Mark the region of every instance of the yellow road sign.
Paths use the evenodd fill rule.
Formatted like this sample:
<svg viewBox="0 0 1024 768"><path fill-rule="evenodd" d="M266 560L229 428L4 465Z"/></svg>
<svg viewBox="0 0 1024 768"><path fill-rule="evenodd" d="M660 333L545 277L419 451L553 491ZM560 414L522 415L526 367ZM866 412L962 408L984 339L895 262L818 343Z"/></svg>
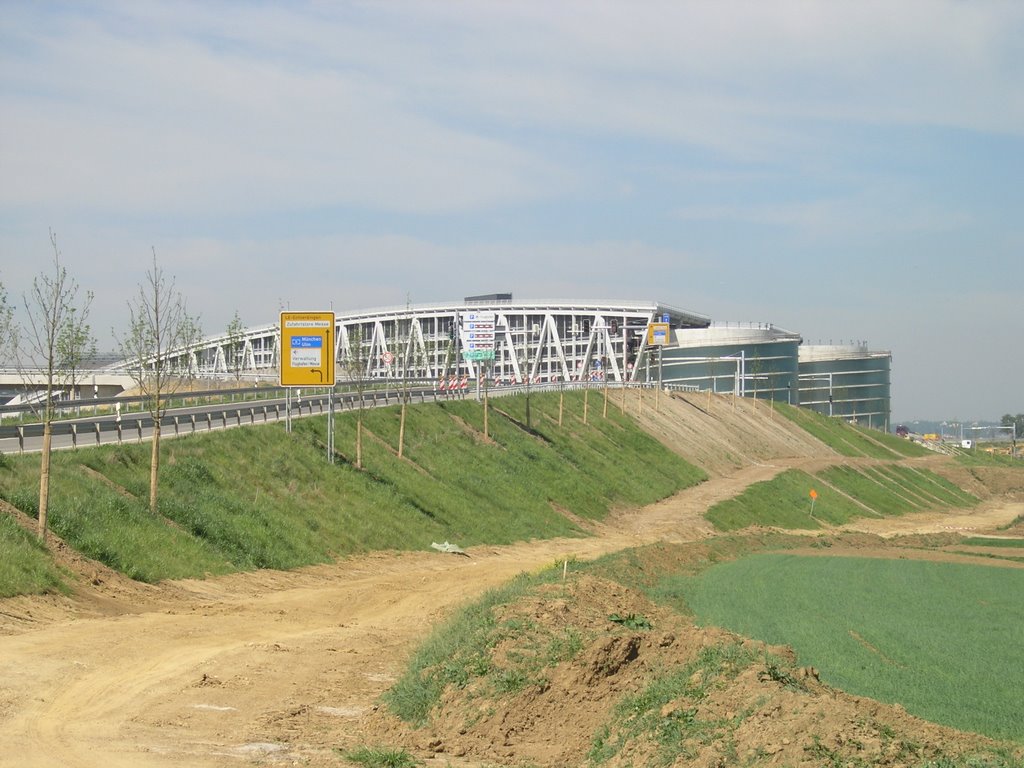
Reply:
<svg viewBox="0 0 1024 768"><path fill-rule="evenodd" d="M648 323L647 344L650 346L665 346L669 344L670 338L670 327L669 323Z"/></svg>
<svg viewBox="0 0 1024 768"><path fill-rule="evenodd" d="M280 313L281 351L280 386L335 386L335 314L331 312L289 312Z"/></svg>

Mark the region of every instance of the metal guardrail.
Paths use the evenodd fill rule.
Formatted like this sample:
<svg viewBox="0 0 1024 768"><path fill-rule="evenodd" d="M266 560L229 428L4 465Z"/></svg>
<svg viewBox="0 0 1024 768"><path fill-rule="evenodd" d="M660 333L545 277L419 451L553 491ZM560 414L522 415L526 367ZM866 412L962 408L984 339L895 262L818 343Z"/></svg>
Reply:
<svg viewBox="0 0 1024 768"><path fill-rule="evenodd" d="M181 403L184 408L189 400L195 402L206 399L242 397L246 399L261 400L286 397L287 390L295 388L276 386L265 386L191 391L177 391L163 396L169 408L173 408L175 402ZM139 411L144 410L149 397L142 395L120 395L110 397L96 398L66 399L54 396L54 408L59 415L73 412L77 418L83 409L100 408L114 408L119 405L128 412L136 405ZM419 387L432 385L432 381L375 378L364 383L364 391L393 391L403 386ZM13 405L0 405L0 418L34 413L38 410L27 404ZM339 396L353 393L352 388L334 393Z"/></svg>
<svg viewBox="0 0 1024 768"><path fill-rule="evenodd" d="M288 418L297 418L328 414L332 396L336 412L358 409L360 397L357 392L322 392L294 397L289 406L280 396L288 388L267 388L277 396L277 402L269 403L252 402L188 407L188 413L167 411L160 420L162 436L180 436L235 427L268 423ZM148 438L155 422L149 413L108 414L51 422L51 438L70 438L70 444L62 447L74 448L131 441L141 442ZM561 383L542 383L487 386L490 398L530 392L574 391L589 388L597 392L606 386L603 382L579 382ZM477 396L475 380L470 387L453 392L438 389L434 384L414 387L407 392L411 403L441 402ZM37 450L26 446L26 440L42 438L44 423L35 422L30 424L0 425L0 440L17 440L18 453ZM371 408L399 404L404 396L401 387L389 386L385 389L363 391L362 397L363 407ZM251 393L251 389L239 390L216 390L205 394L220 395ZM621 389L624 385L619 382L608 382L607 389ZM203 397L204 393L188 393L188 399ZM657 385L627 385L630 389ZM109 398L117 403L125 398Z"/></svg>
<svg viewBox="0 0 1024 768"><path fill-rule="evenodd" d="M114 397L69 399L54 397L54 410L59 414L93 408L122 406L128 409L135 404L142 408L148 398L144 396L112 396ZM190 392L177 392L165 396L165 400L173 404L176 401L197 400L206 398L259 395L261 399L284 396L284 388L272 387L256 388L248 387L244 388L209 390ZM31 405L25 403L16 405L0 405L0 417L32 413L38 410Z"/></svg>

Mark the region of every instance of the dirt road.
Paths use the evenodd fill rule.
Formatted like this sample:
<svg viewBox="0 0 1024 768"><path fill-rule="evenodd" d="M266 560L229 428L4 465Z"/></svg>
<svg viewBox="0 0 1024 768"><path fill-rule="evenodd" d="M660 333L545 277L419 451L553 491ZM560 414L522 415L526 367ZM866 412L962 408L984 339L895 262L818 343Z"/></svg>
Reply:
<svg viewBox="0 0 1024 768"><path fill-rule="evenodd" d="M435 553L378 554L292 573L241 574L209 581L178 582L155 594L142 590L96 607L107 615L53 622L0 639L0 766L218 766L260 761L323 760L337 764L331 748L358 744L358 719L399 673L409 648L451 607L518 574L570 557L585 559L666 536L698 539L711 531L699 514L717 500L733 496L749 483L772 477L781 467L762 465L702 485L640 511L620 515L585 539L543 541L502 548L476 548L469 558ZM8 632L32 608L24 600L8 605ZM303 721L303 742L293 744L288 726L297 717ZM324 743L308 742L309 732L331 734ZM146 603L144 612L131 613L135 599Z"/></svg>
<svg viewBox="0 0 1024 768"><path fill-rule="evenodd" d="M126 586L93 601L88 615L60 616L61 609L28 600L0 602L0 673L0 766L101 766L108 768L148 766L341 765L338 751L361 746L360 721L402 669L407 654L432 623L456 605L517 574L573 557L587 558L657 539L692 540L711 534L700 513L717 500L732 497L751 482L767 479L786 467L765 462L716 479L642 510L621 514L592 531L593 538L534 542L515 546L476 548L466 557L434 553L378 554L291 573L264 572L150 588ZM976 513L945 521L955 526L993 527L1022 513L1024 505L987 504ZM899 518L899 532L945 528L939 515ZM458 765L449 754L444 765Z"/></svg>

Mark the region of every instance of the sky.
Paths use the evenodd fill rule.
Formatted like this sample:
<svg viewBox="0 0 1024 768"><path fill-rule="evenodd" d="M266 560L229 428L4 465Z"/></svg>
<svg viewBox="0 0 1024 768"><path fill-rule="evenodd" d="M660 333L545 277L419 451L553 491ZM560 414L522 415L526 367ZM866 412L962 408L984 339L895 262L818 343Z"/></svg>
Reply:
<svg viewBox="0 0 1024 768"><path fill-rule="evenodd" d="M808 343L859 341L892 353L893 419L991 419L1024 411L1024 44L1024 4L1013 0L664 2L583 0L424 2L41 2L0 1L0 279L14 305L53 259L52 230L68 273L95 295L89 319L101 348L115 349L112 332L128 323L127 300L136 293L155 257L210 334L223 332L236 311L247 326L272 323L281 309L346 310L453 301L477 294L511 291L516 299L654 300L724 321L770 322L801 334Z"/></svg>

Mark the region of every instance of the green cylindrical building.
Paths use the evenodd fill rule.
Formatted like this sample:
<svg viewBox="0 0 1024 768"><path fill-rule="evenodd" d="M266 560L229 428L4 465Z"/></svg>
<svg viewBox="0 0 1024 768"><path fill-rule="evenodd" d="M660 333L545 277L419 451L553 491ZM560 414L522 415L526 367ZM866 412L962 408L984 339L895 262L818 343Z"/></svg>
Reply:
<svg viewBox="0 0 1024 768"><path fill-rule="evenodd" d="M891 394L891 353L887 351L870 351L865 343L845 345L801 345L799 349L799 374L800 404L825 415L844 419L866 426L887 431L889 426Z"/></svg>
<svg viewBox="0 0 1024 768"><path fill-rule="evenodd" d="M661 380L663 384L690 387L694 389L798 404L798 349L801 339L798 334L778 328L768 323L722 323L703 328L681 328L674 331L671 344L662 349ZM642 362L646 367L641 378L648 381L658 381L657 353L653 352Z"/></svg>

